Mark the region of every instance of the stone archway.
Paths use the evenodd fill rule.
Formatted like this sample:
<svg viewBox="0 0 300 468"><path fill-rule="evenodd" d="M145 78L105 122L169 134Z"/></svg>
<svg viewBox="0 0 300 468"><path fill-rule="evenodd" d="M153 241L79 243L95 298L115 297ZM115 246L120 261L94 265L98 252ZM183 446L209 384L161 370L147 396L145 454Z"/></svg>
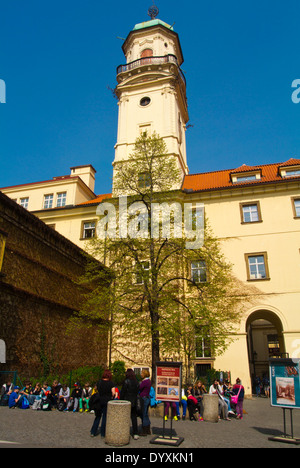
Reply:
<svg viewBox="0 0 300 468"><path fill-rule="evenodd" d="M249 366L252 382L256 376L263 378L264 376L269 374L269 358L284 356L286 352L283 331L283 325L281 319L275 312L265 309L260 309L251 313L248 318L246 324Z"/></svg>

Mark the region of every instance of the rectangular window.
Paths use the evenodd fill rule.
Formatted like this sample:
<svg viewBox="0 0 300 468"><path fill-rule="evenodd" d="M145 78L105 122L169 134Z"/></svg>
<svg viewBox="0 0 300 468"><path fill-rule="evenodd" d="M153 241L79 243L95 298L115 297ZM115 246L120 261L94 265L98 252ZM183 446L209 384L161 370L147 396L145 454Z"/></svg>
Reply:
<svg viewBox="0 0 300 468"><path fill-rule="evenodd" d="M58 193L57 196L57 207L62 207L66 206L66 201L67 193L65 192L61 193Z"/></svg>
<svg viewBox="0 0 300 468"><path fill-rule="evenodd" d="M247 176L237 176L236 179L235 183L237 183L248 182L257 180L257 179L256 175L249 175Z"/></svg>
<svg viewBox="0 0 300 468"><path fill-rule="evenodd" d="M45 195L44 198L44 209L51 209L53 206L53 194L48 194L50 195Z"/></svg>
<svg viewBox="0 0 300 468"><path fill-rule="evenodd" d="M148 278L149 278L150 266L150 262L148 261L143 261L145 262L141 262L141 266L139 267L137 267L136 278L136 284L139 285L143 285L145 277Z"/></svg>
<svg viewBox="0 0 300 468"><path fill-rule="evenodd" d="M294 170L286 170L286 172L285 177L287 178L291 177L295 177L300 176L300 169L296 169Z"/></svg>
<svg viewBox="0 0 300 468"><path fill-rule="evenodd" d="M294 217L296 218L300 218L300 199L293 199L293 201L294 207L293 205L294 211Z"/></svg>
<svg viewBox="0 0 300 468"><path fill-rule="evenodd" d="M20 206L21 206L26 209L28 209L29 199L29 197L25 197L27 198L21 198L20 201Z"/></svg>
<svg viewBox="0 0 300 468"><path fill-rule="evenodd" d="M253 223L262 221L261 217L261 213L260 206L259 202L252 202L254 203L250 203L244 204L245 203L240 204L241 216L242 223Z"/></svg>
<svg viewBox="0 0 300 468"><path fill-rule="evenodd" d="M91 221L92 222L87 222L83 223L83 233L82 238L85 239L95 238L96 228L96 223Z"/></svg>
<svg viewBox="0 0 300 468"><path fill-rule="evenodd" d="M139 174L138 187L144 189L142 188L146 188L150 187L151 183L150 174L147 172Z"/></svg>
<svg viewBox="0 0 300 468"><path fill-rule="evenodd" d="M212 353L211 352L211 338L210 336L208 327L199 327L196 331L196 339L195 346L196 344L195 353L195 357L198 358L210 358Z"/></svg>
<svg viewBox="0 0 300 468"><path fill-rule="evenodd" d="M199 261L193 261L191 264L191 278L194 283L204 283L208 280L207 279L206 262L203 260Z"/></svg>
<svg viewBox="0 0 300 468"><path fill-rule="evenodd" d="M267 259L267 252L252 254L245 254L246 259L247 269L247 276L249 281L254 280L264 280L269 279L269 275Z"/></svg>

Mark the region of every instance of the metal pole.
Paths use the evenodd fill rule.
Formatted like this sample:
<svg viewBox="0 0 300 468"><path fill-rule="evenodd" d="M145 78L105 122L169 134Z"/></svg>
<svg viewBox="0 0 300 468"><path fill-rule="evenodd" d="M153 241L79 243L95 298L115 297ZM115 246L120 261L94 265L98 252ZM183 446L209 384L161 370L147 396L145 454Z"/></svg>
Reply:
<svg viewBox="0 0 300 468"><path fill-rule="evenodd" d="M284 437L288 436L286 434L286 417L285 408L283 408L283 412L284 424Z"/></svg>
<svg viewBox="0 0 300 468"><path fill-rule="evenodd" d="M293 429L293 409L290 409L291 426L291 435L292 439L294 438Z"/></svg>
<svg viewBox="0 0 300 468"><path fill-rule="evenodd" d="M165 412L166 407L166 403L164 401L164 407L163 422L163 438L165 438L165 416L166 410Z"/></svg>

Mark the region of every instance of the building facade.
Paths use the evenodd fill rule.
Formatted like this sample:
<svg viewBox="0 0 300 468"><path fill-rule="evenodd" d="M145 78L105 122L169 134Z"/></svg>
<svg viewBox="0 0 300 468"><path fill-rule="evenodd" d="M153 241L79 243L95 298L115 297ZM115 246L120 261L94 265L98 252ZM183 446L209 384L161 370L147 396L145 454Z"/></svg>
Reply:
<svg viewBox="0 0 300 468"><path fill-rule="evenodd" d="M182 176L182 183L177 188L185 202L202 202L214 234L219 240L224 254L233 266L233 272L237 279L247 286L251 285L253 292L252 308L244 310L243 318L229 347L221 356L208 356L207 351L199 344L194 359L195 375L202 376L209 367L231 372L232 379L239 377L243 380L247 395L251 393L252 380L255 375L262 376L268 372L268 358L286 354L293 356L300 355L300 257L300 159L287 157L287 161L259 166L242 165L237 168L208 173L189 174L185 134L188 116L185 78L181 70L183 59L179 38L171 26L157 19L136 25L125 40L122 48L127 62L117 68L117 82L116 93L119 99L118 133L113 168L115 174L120 164L128 159L136 139L142 132L157 133L164 139L170 156L174 157ZM43 188L43 193L36 191L34 197L39 195L39 202L26 207L42 220L82 248L86 248L89 238L96 236L97 206L104 200L109 200L114 194L114 187L111 194L92 196L93 188L76 169L70 177L78 176L77 186L84 184L91 190L85 190L85 199L74 197L68 206L41 205L41 199L47 195L64 193L66 180L57 178ZM31 193L26 186L1 189L4 193L20 202L36 190L37 184ZM128 365L135 367L151 367L151 362L131 348L128 352ZM116 351L115 358L125 358Z"/></svg>

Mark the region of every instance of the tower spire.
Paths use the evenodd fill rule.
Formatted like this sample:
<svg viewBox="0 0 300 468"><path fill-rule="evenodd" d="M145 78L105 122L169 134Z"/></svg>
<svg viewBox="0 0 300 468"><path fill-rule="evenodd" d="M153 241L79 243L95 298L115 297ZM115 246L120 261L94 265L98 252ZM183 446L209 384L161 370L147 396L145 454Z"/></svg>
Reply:
<svg viewBox="0 0 300 468"><path fill-rule="evenodd" d="M153 20L158 16L159 13L159 10L157 6L155 5L154 0L153 0L153 4L148 10L148 16L150 16L152 21Z"/></svg>

